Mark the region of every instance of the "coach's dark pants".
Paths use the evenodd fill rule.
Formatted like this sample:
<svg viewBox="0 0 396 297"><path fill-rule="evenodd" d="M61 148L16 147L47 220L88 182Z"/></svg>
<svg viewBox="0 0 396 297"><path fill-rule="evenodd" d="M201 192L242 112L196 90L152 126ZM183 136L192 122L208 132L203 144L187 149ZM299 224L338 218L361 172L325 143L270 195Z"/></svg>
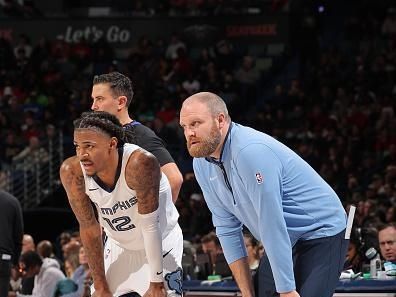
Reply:
<svg viewBox="0 0 396 297"><path fill-rule="evenodd" d="M333 296L334 291L338 283L339 277L344 265L349 240L344 239L345 234L345 230L334 236L304 241L298 241L293 249L294 274L296 285L296 289L301 297L329 297ZM261 297L280 296L276 291L274 281L268 259L265 255L261 260L259 268L258 283L258 292L256 296Z"/></svg>
<svg viewBox="0 0 396 297"><path fill-rule="evenodd" d="M11 267L12 265L10 260L4 260L0 258L0 297L7 297L8 295L9 287L11 272Z"/></svg>

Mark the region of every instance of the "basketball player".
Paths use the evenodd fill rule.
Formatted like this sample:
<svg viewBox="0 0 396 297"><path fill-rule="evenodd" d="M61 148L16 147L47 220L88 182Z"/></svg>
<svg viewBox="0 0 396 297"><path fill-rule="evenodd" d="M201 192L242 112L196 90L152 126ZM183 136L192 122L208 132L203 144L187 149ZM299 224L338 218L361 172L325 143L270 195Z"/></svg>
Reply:
<svg viewBox="0 0 396 297"><path fill-rule="evenodd" d="M165 175L161 173L158 162L154 156L138 146L125 142L131 142L133 136L128 130L124 130L115 116L105 112L83 113L81 117L74 122L74 142L77 155L64 161L60 169L61 181L67 193L70 204L79 222L82 242L86 251L94 283L93 288L97 297L122 296L178 296L182 294L181 284L182 233L177 221L178 214L173 202L169 183ZM108 238L103 248L101 237L101 226ZM91 201L97 207L99 224L95 217L94 210Z"/></svg>
<svg viewBox="0 0 396 297"><path fill-rule="evenodd" d="M116 116L119 120L125 129L132 130L135 135L135 139L133 143L152 153L157 159L160 164L162 172L166 175L171 186L173 201L176 201L182 184L183 178L175 162L170 154L165 147L163 142L151 129L137 121L133 120L128 113L128 109L131 103L134 94L131 81L128 77L118 72L112 72L94 77L91 98L93 99L91 109L94 111L106 111Z"/></svg>

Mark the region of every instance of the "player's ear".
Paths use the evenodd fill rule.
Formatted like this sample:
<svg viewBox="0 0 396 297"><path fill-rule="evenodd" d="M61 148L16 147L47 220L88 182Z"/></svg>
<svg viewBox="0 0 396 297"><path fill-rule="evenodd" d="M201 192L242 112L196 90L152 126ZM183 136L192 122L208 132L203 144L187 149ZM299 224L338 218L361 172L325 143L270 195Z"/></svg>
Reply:
<svg viewBox="0 0 396 297"><path fill-rule="evenodd" d="M110 148L117 148L118 140L116 137L112 137L110 143Z"/></svg>

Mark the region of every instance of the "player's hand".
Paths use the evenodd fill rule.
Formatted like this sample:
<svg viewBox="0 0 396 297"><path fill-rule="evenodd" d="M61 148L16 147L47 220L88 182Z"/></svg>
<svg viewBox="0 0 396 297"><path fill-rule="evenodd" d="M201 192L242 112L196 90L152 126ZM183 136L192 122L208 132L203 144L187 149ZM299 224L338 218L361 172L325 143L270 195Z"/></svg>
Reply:
<svg viewBox="0 0 396 297"><path fill-rule="evenodd" d="M296 292L298 291L293 290L295 291L291 291L286 293L280 293L280 297L300 297L300 295Z"/></svg>
<svg viewBox="0 0 396 297"><path fill-rule="evenodd" d="M155 282L151 282L149 288L145 294L144 293L143 297L166 297L167 295L164 285L164 283Z"/></svg>

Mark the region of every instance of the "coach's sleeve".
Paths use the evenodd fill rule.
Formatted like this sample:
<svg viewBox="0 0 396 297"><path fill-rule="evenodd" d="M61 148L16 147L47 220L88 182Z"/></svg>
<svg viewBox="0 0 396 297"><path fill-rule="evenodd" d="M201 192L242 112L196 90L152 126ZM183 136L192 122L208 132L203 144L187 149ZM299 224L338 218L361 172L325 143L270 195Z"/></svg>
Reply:
<svg viewBox="0 0 396 297"><path fill-rule="evenodd" d="M247 254L242 233L242 224L233 214L228 211L221 201L221 197L218 197L216 193L210 189L206 182L209 177L204 175L197 164L194 161L194 173L203 193L204 198L212 215L213 224L216 229L216 233L220 241L227 263L231 263L243 257L247 257Z"/></svg>
<svg viewBox="0 0 396 297"><path fill-rule="evenodd" d="M278 157L270 148L265 145L257 143L258 144L250 144L240 151L237 157L237 163L238 173L245 185L246 189L253 206L252 213L256 213L260 223L256 228L259 234L272 268L276 288L279 293L295 290L295 283L293 269L292 248L284 217L282 203L282 174L283 168L281 160Z"/></svg>

